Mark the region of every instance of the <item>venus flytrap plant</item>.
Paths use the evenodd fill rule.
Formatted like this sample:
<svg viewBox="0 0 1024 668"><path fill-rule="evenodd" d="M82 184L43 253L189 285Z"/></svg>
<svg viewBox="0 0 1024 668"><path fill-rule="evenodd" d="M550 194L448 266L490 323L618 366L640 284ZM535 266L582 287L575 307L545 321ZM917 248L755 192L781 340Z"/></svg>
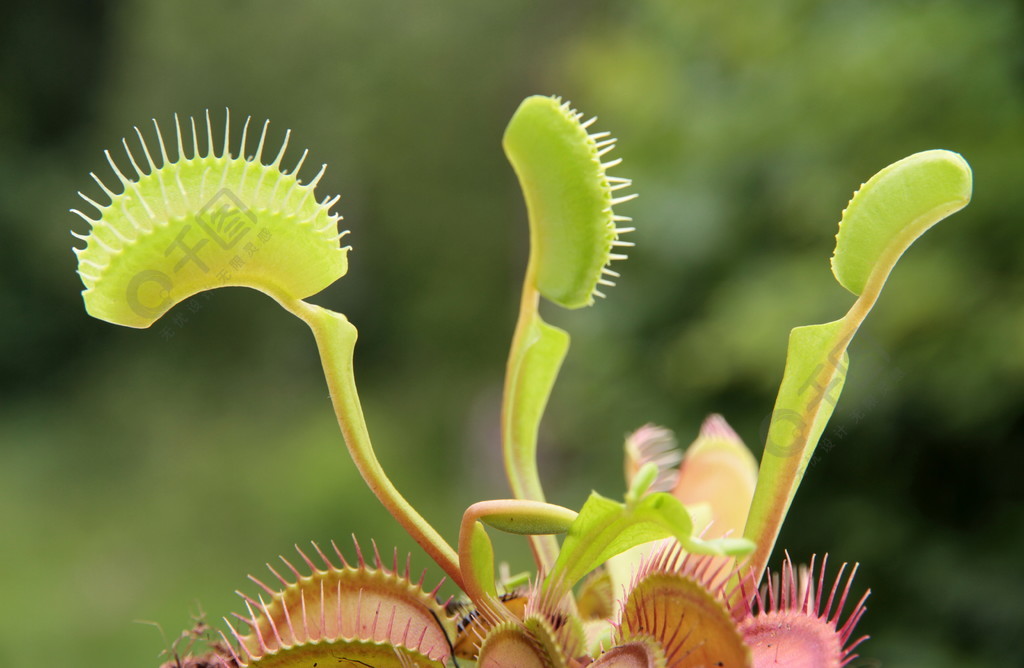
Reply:
<svg viewBox="0 0 1024 668"><path fill-rule="evenodd" d="M328 213L339 197L316 200L313 194L326 166L306 185L296 179L307 152L290 173L280 169L290 132L271 165L261 163L268 124L264 124L254 156L246 158L247 119L236 156L229 151L230 117L226 121L220 155L215 152L213 125L206 114L206 153L200 154L195 120L191 120L191 157L187 153L180 124L176 116L177 158L171 161L158 125L154 121L162 163L157 166L141 132L135 129L148 168L140 168L126 141L122 142L136 177L126 177L107 151L106 157L123 190L115 194L96 175L92 175L110 202L104 205L82 195L100 214L96 219L74 210L91 225L88 235L74 235L86 241L86 248L77 250L87 312L95 317L130 327L148 327L177 303L194 294L223 286L245 286L264 292L309 325L318 346L336 414L352 459L366 482L388 510L458 586L462 581L456 553L402 496L387 477L375 456L362 414L352 372L352 358L357 332L344 316L303 301L344 275L347 269L347 248L341 248L337 214Z"/></svg>
<svg viewBox="0 0 1024 668"><path fill-rule="evenodd" d="M389 565L377 551L350 564L335 545L336 561L314 545L318 563L299 550L306 574L282 557L291 578L271 569L279 588L254 580L263 593L244 598L247 612L205 656L187 658L180 666L285 668L350 663L369 666L439 666L450 665L624 668L777 665L837 668L854 659L854 627L864 612L864 596L843 616L854 573L827 588L824 564L799 573L787 557L780 576L758 587L784 518L845 379L847 347L899 256L931 225L968 203L971 171L959 156L942 150L921 153L889 166L862 186L844 212L832 265L834 274L858 299L844 319L794 330L761 466L720 416L709 417L693 445L681 456L665 430L647 425L626 441L627 490L623 503L593 493L578 512L546 502L537 467L537 430L569 343L569 334L540 319L540 296L568 309L589 305L608 275L625 219L612 210L632 197L614 196L630 182L606 174L619 161L601 162L614 143L560 99L536 96L524 101L509 123L503 142L527 201L531 248L507 369L501 421L504 462L514 498L477 501L464 512L456 550L398 493L377 461L358 400L352 362L357 329L342 315L304 301L345 274L348 248L341 246L334 198L317 200L314 191L324 169L307 185L281 166L288 138L271 164L262 163L266 123L254 154L246 159L247 120L237 155L231 153L228 122L219 154L208 114L203 154L194 120L188 134L175 119L177 157L171 160L158 127L159 167L137 129L144 168L123 143L135 176L129 178L106 154L122 191L116 194L94 175L109 204L83 197L99 212L97 218L75 211L92 226L78 255L87 311L98 318L133 327L146 327L193 293L228 285L248 286L266 293L310 327L320 353L335 412L354 464L381 502L467 597L443 603L394 556ZM538 570L525 584L498 576L488 528L529 537Z"/></svg>

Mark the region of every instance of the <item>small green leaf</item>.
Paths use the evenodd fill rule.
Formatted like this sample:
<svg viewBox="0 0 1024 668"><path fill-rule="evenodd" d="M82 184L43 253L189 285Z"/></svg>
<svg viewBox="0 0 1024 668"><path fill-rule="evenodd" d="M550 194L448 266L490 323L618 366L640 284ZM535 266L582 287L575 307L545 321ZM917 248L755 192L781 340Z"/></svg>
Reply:
<svg viewBox="0 0 1024 668"><path fill-rule="evenodd" d="M625 500L628 506L633 506L649 491L659 474L659 470L658 465L652 462L648 462L640 468L630 482L630 486L626 494Z"/></svg>
<svg viewBox="0 0 1024 668"><path fill-rule="evenodd" d="M515 354L509 361L503 421L506 467L514 493L519 497L542 501L543 497L536 469L537 436L540 422L559 370L569 347L570 337L565 331L544 322L537 313L524 331L523 343L513 349Z"/></svg>
<svg viewBox="0 0 1024 668"><path fill-rule="evenodd" d="M972 194L972 174L969 165L959 154L944 150L929 150L912 155L888 166L869 179L853 196L843 214L831 263L833 272L840 284L858 296L862 293L872 273L878 271L885 277L900 256L915 240L936 223L967 205Z"/></svg>
<svg viewBox="0 0 1024 668"><path fill-rule="evenodd" d="M468 568L474 580L481 588L483 593L493 598L497 598L494 573L494 554L492 544L481 522L474 522L470 540L471 546L470 554L471 558ZM467 564L463 564L464 577L467 569Z"/></svg>
<svg viewBox="0 0 1024 668"><path fill-rule="evenodd" d="M727 538L705 541L693 536L693 521L685 506L670 494L660 492L647 495L634 505L629 506L619 503L593 492L581 510L579 516L570 528L557 560L547 580L548 585L568 589L594 569L612 557L640 544L673 536L688 552L699 554L737 556L749 553L754 545L748 540Z"/></svg>
<svg viewBox="0 0 1024 668"><path fill-rule="evenodd" d="M521 535L559 534L567 532L578 515L570 509L547 503L523 500L509 500L503 503L503 511L480 515L480 520L488 525L504 532Z"/></svg>

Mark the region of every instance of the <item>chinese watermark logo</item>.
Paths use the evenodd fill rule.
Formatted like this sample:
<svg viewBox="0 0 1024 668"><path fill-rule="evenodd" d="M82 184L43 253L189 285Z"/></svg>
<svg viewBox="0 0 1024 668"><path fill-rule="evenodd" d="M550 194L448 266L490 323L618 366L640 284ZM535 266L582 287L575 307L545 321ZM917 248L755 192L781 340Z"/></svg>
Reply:
<svg viewBox="0 0 1024 668"><path fill-rule="evenodd" d="M175 301L174 290L184 273L212 274L219 282L226 284L231 280L233 272L241 271L273 236L268 228L259 226L258 216L229 188L222 188L197 212L193 220L183 226L174 238L162 251L164 257L174 262L161 269L147 268L136 273L126 287L126 302L133 311L144 318L153 318L164 312Z"/></svg>

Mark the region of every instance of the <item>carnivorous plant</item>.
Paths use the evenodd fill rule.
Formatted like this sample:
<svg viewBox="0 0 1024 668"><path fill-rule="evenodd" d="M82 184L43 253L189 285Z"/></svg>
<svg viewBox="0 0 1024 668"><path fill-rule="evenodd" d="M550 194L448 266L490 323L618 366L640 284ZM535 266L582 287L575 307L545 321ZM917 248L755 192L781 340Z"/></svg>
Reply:
<svg viewBox="0 0 1024 668"><path fill-rule="evenodd" d="M798 568L787 556L774 576L764 575L788 510L842 389L849 361L847 349L901 254L932 225L966 205L971 197L972 172L960 155L939 149L917 153L884 168L859 187L842 215L831 265L837 281L857 298L845 315L833 322L797 327L790 335L786 364L760 463L721 416L708 417L692 445L681 454L668 431L648 424L625 440L627 492L621 501L595 493L577 510L548 503L537 468L538 427L570 342L569 334L541 319L541 298L569 310L590 306L617 277L632 220L619 212L633 198L631 181L614 174L620 161L608 158L616 141L558 97L533 96L523 101L509 123L502 142L528 205L530 252L506 371L501 416L503 458L512 498L481 500L465 510L456 544L449 544L394 487L376 457L360 404L352 365L358 330L344 315L305 301L346 274L348 252L334 198L315 194L324 169L306 184L297 177L307 151L290 171L284 166L290 133L272 159L265 162L266 122L252 150L247 118L239 146L230 146L230 114L225 118L222 141L211 118L175 123L171 150L154 120L155 152L137 127L132 144L122 141L128 166L105 153L117 184L93 176L105 202L81 195L94 211L77 213L88 225L76 250L86 310L97 318L128 327L147 328L187 297L222 286L246 286L263 292L310 327L319 352L335 413L352 461L381 503L463 593L445 602L399 559L365 555L357 542L354 560L336 546L299 551L300 568L282 557L287 572L244 599L245 612L204 650L170 660L171 666L424 666L627 667L754 666L837 667L850 663L861 640L854 632L868 595L850 598L856 566L828 577L826 558ZM537 570L520 579L498 575L489 530L516 533L529 539Z"/></svg>

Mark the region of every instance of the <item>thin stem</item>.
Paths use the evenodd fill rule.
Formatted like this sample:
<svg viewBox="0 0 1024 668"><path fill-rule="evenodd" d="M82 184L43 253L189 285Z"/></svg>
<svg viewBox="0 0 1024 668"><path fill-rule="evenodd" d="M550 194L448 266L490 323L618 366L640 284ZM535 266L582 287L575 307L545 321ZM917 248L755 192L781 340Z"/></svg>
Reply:
<svg viewBox="0 0 1024 668"><path fill-rule="evenodd" d="M544 495L538 471L536 459L536 448L523 447L514 434L514 416L515 406L512 400L518 363L527 344L527 338L533 322L537 316L539 303L539 293L533 286L531 272L528 271L521 298L519 315L514 333L506 372L504 392L505 398L502 408L503 442L503 450L506 473L513 493L516 498L544 501Z"/></svg>
<svg viewBox="0 0 1024 668"><path fill-rule="evenodd" d="M285 308L308 324L314 335L319 351L333 406L351 458L370 489L398 522L459 587L464 588L456 552L398 491L385 473L374 453L356 389L353 370L353 353L358 331L343 315L297 300L289 300L274 296Z"/></svg>
<svg viewBox="0 0 1024 668"><path fill-rule="evenodd" d="M534 261L531 255L525 276L520 305L520 309L507 363L501 416L504 463L511 490L516 498L544 502L545 497L539 476L536 454L536 434L532 434L532 442L527 443L517 436L516 389L519 368L529 344L529 335L539 319L539 293L536 287ZM531 535L529 539L538 569L547 573L554 564L559 550L557 541L553 535Z"/></svg>

